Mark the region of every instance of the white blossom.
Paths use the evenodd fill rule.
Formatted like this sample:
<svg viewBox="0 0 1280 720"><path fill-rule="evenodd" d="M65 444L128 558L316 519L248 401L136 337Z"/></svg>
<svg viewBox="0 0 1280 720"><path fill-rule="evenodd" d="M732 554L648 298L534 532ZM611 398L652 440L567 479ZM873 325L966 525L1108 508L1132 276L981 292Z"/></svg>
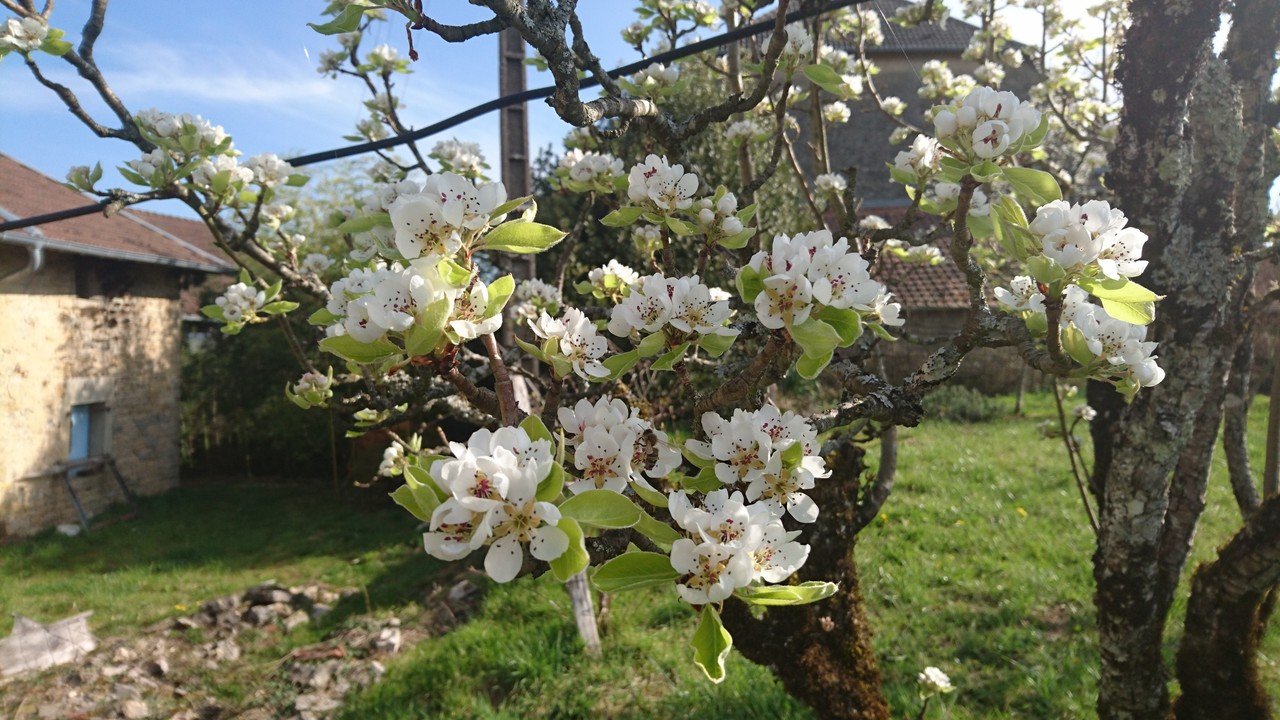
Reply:
<svg viewBox="0 0 1280 720"><path fill-rule="evenodd" d="M429 554L447 560L458 559L485 545L489 546L484 563L486 572L497 582L504 583L514 579L523 564L525 545L535 559L549 561L560 557L569 546L568 535L557 526L561 516L556 505L536 500L537 485L551 472L554 462L552 444L546 440L532 440L522 428L507 426L494 431L478 429L466 443L450 443L451 458L436 460L429 469L431 479L449 496L433 512L423 544Z"/></svg>
<svg viewBox="0 0 1280 720"><path fill-rule="evenodd" d="M1017 276L1011 281L1009 289L1001 287L995 288L994 293L998 302L1008 308L1015 311L1030 311L1040 313L1045 312L1044 296L1038 289L1037 282L1029 276Z"/></svg>
<svg viewBox="0 0 1280 720"><path fill-rule="evenodd" d="M320 275L333 265L333 260L324 254L312 252L306 255L300 264L300 268L303 272Z"/></svg>
<svg viewBox="0 0 1280 720"><path fill-rule="evenodd" d="M844 192L847 188L847 183L843 177L838 174L830 173L824 173L817 176L814 181L815 186L820 192L832 195L838 195Z"/></svg>
<svg viewBox="0 0 1280 720"><path fill-rule="evenodd" d="M454 138L437 142L430 155L446 166L445 170L469 177L478 177L488 167L479 144Z"/></svg>
<svg viewBox="0 0 1280 720"><path fill-rule="evenodd" d="M923 694L927 696L950 693L954 690L949 677L942 671L939 668L930 666L918 675L917 679Z"/></svg>
<svg viewBox="0 0 1280 720"><path fill-rule="evenodd" d="M8 18L6 25L0 28L0 46L6 46L17 52L27 53L38 49L45 40L48 34L48 27L40 17L27 17L21 18Z"/></svg>
<svg viewBox="0 0 1280 720"><path fill-rule="evenodd" d="M698 189L698 177L692 173L685 173L682 165L670 165L664 158L650 153L643 163L632 166L629 175L628 198L635 204L656 209L660 213L688 209L692 204L692 197Z"/></svg>
<svg viewBox="0 0 1280 720"><path fill-rule="evenodd" d="M555 340L558 353L569 362L574 373L587 380L607 376L610 372L600 361L609 348L605 338L600 336L594 324L577 308L566 308L559 319L555 319L543 312L535 322L530 320L529 324L535 335L544 340Z"/></svg>
<svg viewBox="0 0 1280 720"><path fill-rule="evenodd" d="M428 176L419 194L404 192L391 203L388 209L395 232L395 246L406 259L426 258L438 259L452 255L460 250L465 241L498 219L491 217L493 211L507 201L506 191L502 183L483 183L478 186L463 176L450 172L442 172Z"/></svg>

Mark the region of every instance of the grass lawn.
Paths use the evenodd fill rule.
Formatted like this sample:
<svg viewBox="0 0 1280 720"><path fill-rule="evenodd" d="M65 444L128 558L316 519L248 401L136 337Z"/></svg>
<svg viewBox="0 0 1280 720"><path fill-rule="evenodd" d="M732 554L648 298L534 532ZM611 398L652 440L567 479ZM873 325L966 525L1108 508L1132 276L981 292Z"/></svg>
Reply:
<svg viewBox="0 0 1280 720"><path fill-rule="evenodd" d="M945 704L951 718L1089 718L1097 673L1092 634L1091 535L1058 440L1044 438L1036 426L1053 413L1048 396L1032 396L1025 417L968 425L934 422L901 432L900 478L882 516L859 538L858 555L890 701L899 716L918 707L914 677L927 664L944 668L958 688ZM397 510L333 499L326 490L249 486L185 488L145 503L143 518L75 538L47 537L0 549L0 608L46 620L93 608L95 631L109 636L180 612L200 601L271 578L288 584L315 581L367 588L369 608L382 612L409 612L438 566L420 553L412 519ZM448 635L425 641L392 663L386 680L349 700L347 718L457 718L594 717L809 718L782 690L767 671L733 655L726 683L711 686L688 660L694 614L671 593L654 592L617 595L604 622L605 654L599 661L581 655L563 590L550 581L526 578L492 590L475 618ZM1219 453L1191 564L1205 560L1240 524ZM1263 650L1264 675L1280 695L1280 632L1273 627ZM1267 400L1260 398L1251 424L1260 451ZM1174 652L1184 598L1175 609L1169 651ZM929 717L946 717L936 705Z"/></svg>

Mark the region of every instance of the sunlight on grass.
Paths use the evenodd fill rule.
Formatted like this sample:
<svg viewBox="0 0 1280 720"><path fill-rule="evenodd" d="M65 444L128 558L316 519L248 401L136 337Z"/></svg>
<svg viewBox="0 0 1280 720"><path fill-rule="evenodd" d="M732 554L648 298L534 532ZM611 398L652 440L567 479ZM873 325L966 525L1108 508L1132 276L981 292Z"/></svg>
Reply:
<svg viewBox="0 0 1280 720"><path fill-rule="evenodd" d="M897 716L919 708L915 674L928 664L943 668L958 688L945 705L956 720L1090 717L1097 676L1090 558L1094 543L1059 441L1044 437L1037 426L1054 413L1048 395L1030 396L1024 416L972 424L931 423L901 431L900 476L881 517L859 537L857 552L889 699ZM411 613L438 564L422 555L412 519L400 511L365 501L335 501L327 492L293 487L190 487L145 502L143 517L72 539L52 535L0 549L0 607L47 620L92 608L96 632L114 634L192 609L202 600L272 578L288 584L314 581L365 588L374 610ZM638 718L667 717L790 719L812 717L783 691L768 670L732 655L727 682L713 686L690 662L694 613L671 593L656 590L615 596L606 619L604 657L595 660L582 654L563 589L548 578L524 578L508 586L494 586L475 617L451 633L425 641L390 663L387 679L350 700L344 718ZM1190 567L1209 558L1240 524L1219 453ZM1280 687L1280 633L1273 625L1263 649L1263 671L1273 687ZM1254 406L1251 427L1260 466L1266 398ZM1186 588L1171 617L1168 653L1176 651Z"/></svg>

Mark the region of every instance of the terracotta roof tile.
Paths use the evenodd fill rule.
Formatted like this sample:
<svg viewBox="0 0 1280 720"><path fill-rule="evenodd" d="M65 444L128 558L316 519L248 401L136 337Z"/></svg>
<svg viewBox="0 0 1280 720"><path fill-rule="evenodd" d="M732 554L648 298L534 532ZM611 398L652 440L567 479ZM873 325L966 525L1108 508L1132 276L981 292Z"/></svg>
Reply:
<svg viewBox="0 0 1280 720"><path fill-rule="evenodd" d="M28 244L45 241L50 249L79 254L107 256L144 263L168 265L209 272L228 272L232 266L213 246L212 238L201 222L134 209L127 209L112 217L94 214L4 233L1 240ZM11 219L33 216L86 205L90 199L4 154L0 154L0 216Z"/></svg>

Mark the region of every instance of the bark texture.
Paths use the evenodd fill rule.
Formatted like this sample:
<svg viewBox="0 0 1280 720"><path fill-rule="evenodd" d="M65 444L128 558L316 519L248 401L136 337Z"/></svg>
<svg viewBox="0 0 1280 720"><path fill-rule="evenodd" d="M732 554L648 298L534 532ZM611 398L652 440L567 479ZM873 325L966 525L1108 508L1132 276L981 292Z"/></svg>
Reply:
<svg viewBox="0 0 1280 720"><path fill-rule="evenodd" d="M1176 706L1177 720L1264 720L1270 717L1268 696L1259 679L1255 658L1266 624L1265 598L1280 579L1280 497L1273 497L1262 504L1238 534L1220 551L1216 560L1200 567L1193 578L1191 599L1188 606L1186 631L1178 654L1177 669L1182 691Z"/></svg>
<svg viewBox="0 0 1280 720"><path fill-rule="evenodd" d="M769 608L761 618L754 617L744 604L732 600L724 606L723 620L734 637L735 647L747 658L772 670L789 693L808 705L824 720L889 720L889 709L881 690L881 677L871 643L871 631L860 590L854 554L861 478L865 471L864 451L852 443L842 443L829 460L833 471L832 478L819 482L810 494L823 510L806 535L812 545L809 559L797 575L798 581L823 580L838 582L841 590L829 599L809 605Z"/></svg>
<svg viewBox="0 0 1280 720"><path fill-rule="evenodd" d="M1242 308L1254 270L1240 259L1240 250L1254 242L1258 203L1266 199L1254 118L1259 96L1253 84L1273 72L1276 0L1242 0L1233 5L1233 30L1221 59L1208 54L1223 3L1216 0L1136 1L1118 75L1125 94L1125 109L1107 183L1133 224L1150 235L1145 256L1151 261L1143 282L1165 297L1152 330L1167 379L1126 408L1110 388L1091 387L1089 397L1100 415L1092 427L1097 460L1091 484L1099 502L1100 534L1094 561L1101 661L1098 710L1104 720L1163 720L1172 712L1161 650L1166 620L1204 502L1204 491L1227 390L1227 377L1243 331ZM1234 686L1217 686L1220 694L1236 693Z"/></svg>

